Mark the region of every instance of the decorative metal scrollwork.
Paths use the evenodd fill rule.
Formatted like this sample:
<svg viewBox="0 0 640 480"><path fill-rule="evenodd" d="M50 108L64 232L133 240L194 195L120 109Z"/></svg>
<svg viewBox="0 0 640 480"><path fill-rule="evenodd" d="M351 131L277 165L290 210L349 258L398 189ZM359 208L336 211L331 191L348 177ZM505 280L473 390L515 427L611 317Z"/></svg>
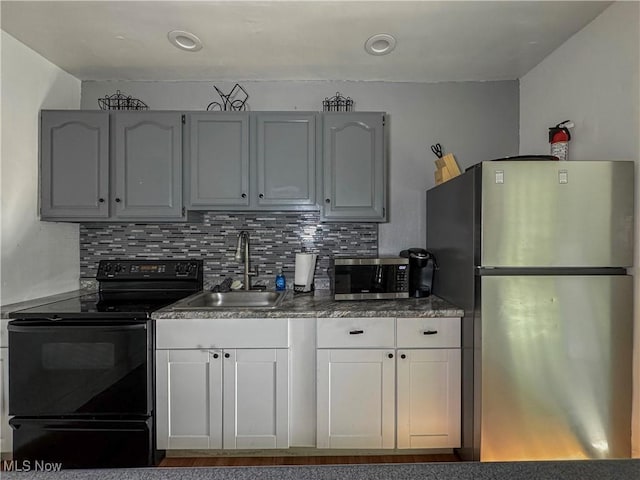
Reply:
<svg viewBox="0 0 640 480"><path fill-rule="evenodd" d="M117 90L115 94L109 95L98 99L98 104L101 110L148 110L149 107L143 102L141 100L122 94L120 90Z"/></svg>
<svg viewBox="0 0 640 480"><path fill-rule="evenodd" d="M330 112L349 112L353 110L354 100L349 97L343 97L338 91L335 96L330 98L326 98L323 102L323 111Z"/></svg>
<svg viewBox="0 0 640 480"><path fill-rule="evenodd" d="M211 102L207 107L207 111L244 111L247 107L246 101L248 100L249 96L245 89L237 83L232 90L226 95L214 85L214 88L221 98L222 102Z"/></svg>

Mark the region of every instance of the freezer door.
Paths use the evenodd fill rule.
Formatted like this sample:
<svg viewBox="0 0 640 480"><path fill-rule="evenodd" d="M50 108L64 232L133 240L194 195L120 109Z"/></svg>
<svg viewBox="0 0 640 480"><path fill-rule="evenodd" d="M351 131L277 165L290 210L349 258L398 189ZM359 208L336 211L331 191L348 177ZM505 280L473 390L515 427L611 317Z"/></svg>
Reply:
<svg viewBox="0 0 640 480"><path fill-rule="evenodd" d="M632 276L560 276L482 277L481 323L481 422L480 459L484 461L539 460L555 460L597 458L629 458L631 451L630 439L632 383Z"/></svg>
<svg viewBox="0 0 640 480"><path fill-rule="evenodd" d="M489 267L626 267L633 265L634 162L582 161L493 161L482 163L481 224L481 265Z"/></svg>

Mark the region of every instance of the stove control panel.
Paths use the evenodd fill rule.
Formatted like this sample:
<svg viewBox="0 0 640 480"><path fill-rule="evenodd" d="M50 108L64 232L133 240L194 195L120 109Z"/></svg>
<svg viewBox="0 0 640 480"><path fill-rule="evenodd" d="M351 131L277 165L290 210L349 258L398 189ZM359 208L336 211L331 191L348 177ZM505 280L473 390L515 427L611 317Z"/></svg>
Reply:
<svg viewBox="0 0 640 480"><path fill-rule="evenodd" d="M100 281L116 279L121 280L160 280L183 279L197 279L202 277L202 260L102 260L99 264L96 279Z"/></svg>

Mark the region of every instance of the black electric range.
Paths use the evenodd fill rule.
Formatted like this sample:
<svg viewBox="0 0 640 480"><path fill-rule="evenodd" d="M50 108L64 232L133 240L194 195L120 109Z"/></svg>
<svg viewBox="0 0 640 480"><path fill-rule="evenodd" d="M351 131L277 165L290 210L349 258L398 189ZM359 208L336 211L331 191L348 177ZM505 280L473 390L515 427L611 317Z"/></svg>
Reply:
<svg viewBox="0 0 640 480"><path fill-rule="evenodd" d="M112 260L106 261L102 260L99 265L96 277L99 286L96 292L17 311L10 314L10 318L29 319L43 319L56 320L65 319L88 320L109 319L115 321L128 321L134 319L149 319L152 312L171 304L187 296L202 290L203 285L202 260Z"/></svg>
<svg viewBox="0 0 640 480"><path fill-rule="evenodd" d="M154 327L150 317L154 311L201 290L203 286L202 260L114 260L100 262L96 278L99 285L97 292L14 312L9 323L9 413L13 430L13 459L19 461L60 463L65 468L133 467L154 465L163 455L156 450L154 417L155 403Z"/></svg>

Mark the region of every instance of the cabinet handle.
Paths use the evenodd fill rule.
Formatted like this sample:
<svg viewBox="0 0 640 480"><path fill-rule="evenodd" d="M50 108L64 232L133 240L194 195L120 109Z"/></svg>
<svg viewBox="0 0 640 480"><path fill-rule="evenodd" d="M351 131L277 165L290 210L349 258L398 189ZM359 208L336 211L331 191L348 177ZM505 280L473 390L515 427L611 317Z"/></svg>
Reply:
<svg viewBox="0 0 640 480"><path fill-rule="evenodd" d="M260 193L259 196L259 198L264 198L264 194Z"/></svg>
<svg viewBox="0 0 640 480"><path fill-rule="evenodd" d="M246 193L242 193L241 196L242 198L246 198L247 197Z"/></svg>
<svg viewBox="0 0 640 480"><path fill-rule="evenodd" d="M438 331L436 330L427 330L422 333L425 335L434 335L438 333Z"/></svg>
<svg viewBox="0 0 640 480"><path fill-rule="evenodd" d="M349 332L350 335L354 335L363 334L364 332L364 330L353 330Z"/></svg>
<svg viewBox="0 0 640 480"><path fill-rule="evenodd" d="M329 204L330 203L330 199L328 197L326 200L325 198L325 203Z"/></svg>
<svg viewBox="0 0 640 480"><path fill-rule="evenodd" d="M220 356L216 353L214 353L213 356L214 359L216 359Z"/></svg>
<svg viewBox="0 0 640 480"><path fill-rule="evenodd" d="M105 199L103 198L99 198L99 203L104 203L105 201Z"/></svg>
<svg viewBox="0 0 640 480"><path fill-rule="evenodd" d="M119 198L115 198L116 203L120 203L121 201L121 199Z"/></svg>
<svg viewBox="0 0 640 480"><path fill-rule="evenodd" d="M388 356L388 358L392 359L393 358L393 354L391 353L389 353Z"/></svg>
<svg viewBox="0 0 640 480"><path fill-rule="evenodd" d="M230 358L230 354L229 353L225 353L224 356L226 358Z"/></svg>
<svg viewBox="0 0 640 480"><path fill-rule="evenodd" d="M406 358L406 354L401 354L401 358L404 359Z"/></svg>

